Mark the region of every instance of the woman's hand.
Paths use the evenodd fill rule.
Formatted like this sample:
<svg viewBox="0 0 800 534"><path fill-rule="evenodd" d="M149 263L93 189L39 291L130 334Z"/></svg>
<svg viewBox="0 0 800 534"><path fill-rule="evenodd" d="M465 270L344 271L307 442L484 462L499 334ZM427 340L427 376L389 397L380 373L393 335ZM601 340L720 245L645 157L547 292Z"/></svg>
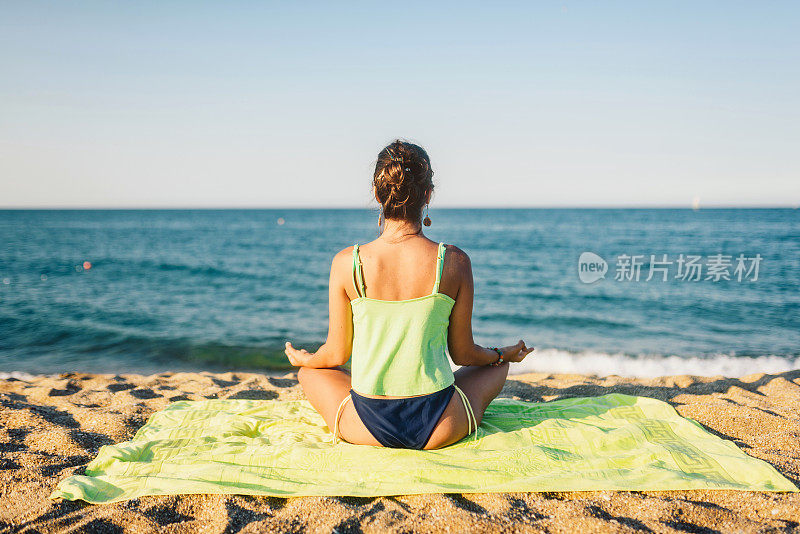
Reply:
<svg viewBox="0 0 800 534"><path fill-rule="evenodd" d="M499 348L503 356L503 360L507 362L521 362L530 353L535 349L532 346L529 350L522 339L516 345Z"/></svg>
<svg viewBox="0 0 800 534"><path fill-rule="evenodd" d="M297 349L293 347L291 343L287 341L285 344L285 353L293 366L300 367L305 366L313 355L304 349Z"/></svg>

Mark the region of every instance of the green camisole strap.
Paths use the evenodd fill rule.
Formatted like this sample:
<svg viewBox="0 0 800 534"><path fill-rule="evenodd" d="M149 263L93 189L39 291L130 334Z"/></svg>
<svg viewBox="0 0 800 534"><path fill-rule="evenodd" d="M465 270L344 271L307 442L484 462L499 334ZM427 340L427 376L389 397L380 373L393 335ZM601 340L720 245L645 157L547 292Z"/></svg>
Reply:
<svg viewBox="0 0 800 534"><path fill-rule="evenodd" d="M436 294L439 293L439 288L442 276L443 270L445 251L446 249L445 244L440 242L438 246L437 262L436 269L436 276L435 283L433 289L432 294Z"/></svg>
<svg viewBox="0 0 800 534"><path fill-rule="evenodd" d="M362 266L359 254L359 245L355 244L353 248L353 259L354 281L354 285L357 295L361 297L366 297L363 277Z"/></svg>

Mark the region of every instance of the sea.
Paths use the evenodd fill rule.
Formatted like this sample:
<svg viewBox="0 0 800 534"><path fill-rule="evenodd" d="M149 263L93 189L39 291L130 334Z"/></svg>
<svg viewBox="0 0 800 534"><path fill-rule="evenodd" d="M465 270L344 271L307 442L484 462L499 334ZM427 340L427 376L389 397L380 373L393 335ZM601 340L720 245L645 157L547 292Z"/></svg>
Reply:
<svg viewBox="0 0 800 534"><path fill-rule="evenodd" d="M327 329L327 286L331 259L338 250L377 237L377 211L369 209L267 209L257 210L0 210L0 377L79 371L97 373L150 373L187 370L228 371L279 371L291 368L282 351L286 340L312 351L325 341ZM774 373L800 368L800 209L431 209L432 226L424 231L429 238L458 246L471 257L475 286L473 329L476 342L491 346L511 344L522 338L537 350L523 362L511 365L511 373L535 372L638 376L685 374L739 376L760 372Z"/></svg>

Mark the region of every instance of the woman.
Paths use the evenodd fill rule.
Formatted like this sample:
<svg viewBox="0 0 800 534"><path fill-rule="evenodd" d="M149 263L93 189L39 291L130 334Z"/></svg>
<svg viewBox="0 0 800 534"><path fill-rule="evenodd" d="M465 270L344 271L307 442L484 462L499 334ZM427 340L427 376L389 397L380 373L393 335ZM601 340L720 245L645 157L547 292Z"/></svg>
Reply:
<svg viewBox="0 0 800 534"><path fill-rule="evenodd" d="M327 341L313 354L286 343L286 353L292 365L299 366L298 379L309 401L325 420L334 435L354 444L421 449L436 449L454 443L476 430L488 405L500 392L508 374L508 362L521 362L530 351L521 339L516 345L500 348L485 348L474 343L472 333L473 280L469 257L457 247L431 241L422 232L422 211L425 206L425 226L431 225L426 211L434 188L429 157L422 147L397 140L379 152L373 180L374 195L381 206L378 228L385 217L384 230L375 241L341 250L332 261L329 289L329 329ZM446 346L454 363L462 367L453 374L446 353ZM341 366L352 356L352 376Z"/></svg>

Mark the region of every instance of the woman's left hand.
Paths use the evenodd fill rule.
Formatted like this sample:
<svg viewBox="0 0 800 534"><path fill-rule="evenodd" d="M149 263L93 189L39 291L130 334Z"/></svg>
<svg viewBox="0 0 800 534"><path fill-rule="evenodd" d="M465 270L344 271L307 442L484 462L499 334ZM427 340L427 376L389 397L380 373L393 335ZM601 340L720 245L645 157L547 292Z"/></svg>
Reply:
<svg viewBox="0 0 800 534"><path fill-rule="evenodd" d="M512 346L504 347L500 349L503 359L507 362L522 362L526 356L534 350L534 347L528 348L523 340L519 340L518 343Z"/></svg>
<svg viewBox="0 0 800 534"><path fill-rule="evenodd" d="M285 345L285 352L290 362L293 366L300 367L306 366L307 362L314 355L303 349L297 349L293 347L291 343L287 341Z"/></svg>

